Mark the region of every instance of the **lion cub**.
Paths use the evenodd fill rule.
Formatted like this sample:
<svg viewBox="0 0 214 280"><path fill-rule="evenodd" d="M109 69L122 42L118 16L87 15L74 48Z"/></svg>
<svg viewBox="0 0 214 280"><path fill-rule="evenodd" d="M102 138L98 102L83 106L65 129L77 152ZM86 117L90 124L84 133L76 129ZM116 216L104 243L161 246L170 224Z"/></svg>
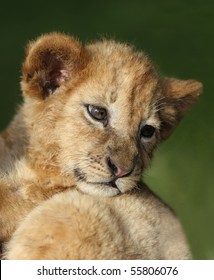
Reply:
<svg viewBox="0 0 214 280"><path fill-rule="evenodd" d="M168 238L171 233L167 228L175 218L167 208L147 190L145 195L144 187L138 187L142 172L148 165L156 146L168 137L181 119L197 100L202 88L202 84L194 80L180 80L172 78L163 78L159 76L149 58L142 52L138 52L128 45L105 40L84 46L72 37L57 33L51 33L29 43L26 49L26 57L23 65L21 85L24 101L11 124L2 134L0 140L0 242L9 241L13 233L26 215L41 203L21 224L8 247L16 254L8 254L9 258L115 258L137 258L152 258L169 257L166 252L171 248L166 248L162 239L156 239L157 235ZM72 213L72 207L78 210L74 218L74 223L79 231L79 226L90 230L90 225L97 224L97 233L104 230L106 221L106 235L111 236L102 239L86 238L89 247L102 246L102 253L98 254L96 250L90 254L81 253L81 245L76 237L69 233L69 218ZM53 251L58 245L54 241L58 233L61 239L66 240L66 234L72 238L60 256L49 253L40 244L31 255L15 249L23 243L22 238L28 238L28 228L32 235L32 240L39 238L41 228L38 221L45 221L42 225L45 234L39 242L49 239ZM49 216L54 227L55 216L59 213L63 229L55 228L47 227ZM119 253L112 250L117 241L114 224L123 240L118 237L118 242L128 247L119 247ZM188 255L185 251L173 257L184 258ZM159 247L159 241L164 252L155 253ZM92 209L97 213L103 212L102 217L94 215ZM37 243L33 241L28 244L29 248ZM85 226L85 218L92 221ZM74 254L72 245L79 249ZM135 188L143 189L135 194ZM175 228L180 227L176 219ZM110 254L105 254L105 250L110 250ZM114 198L105 198L117 195L121 195ZM65 210L70 215L64 216ZM23 230L27 233L18 235ZM141 249L135 244L142 244ZM70 210L64 209L68 204ZM177 244L178 249L184 246ZM60 192L60 194L51 198L55 194ZM97 222L102 218L102 224ZM133 221L138 227L133 227ZM179 235L176 230L173 235ZM50 198L48 202L41 202ZM38 224L33 220L35 216ZM147 215L148 211L153 214Z"/></svg>

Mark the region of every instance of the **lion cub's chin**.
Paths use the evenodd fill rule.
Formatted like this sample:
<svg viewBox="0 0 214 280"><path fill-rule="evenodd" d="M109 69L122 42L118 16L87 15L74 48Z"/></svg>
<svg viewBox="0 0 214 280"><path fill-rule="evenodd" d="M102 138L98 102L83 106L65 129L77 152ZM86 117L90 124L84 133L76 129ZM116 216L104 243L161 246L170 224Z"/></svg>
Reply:
<svg viewBox="0 0 214 280"><path fill-rule="evenodd" d="M102 182L104 183L80 182L77 184L77 188L81 191L88 194L99 196L104 196L108 197L115 196L121 193L124 193L136 187L137 183L127 178L126 179L122 178L120 179L116 179L118 180L114 183L111 183L113 184Z"/></svg>

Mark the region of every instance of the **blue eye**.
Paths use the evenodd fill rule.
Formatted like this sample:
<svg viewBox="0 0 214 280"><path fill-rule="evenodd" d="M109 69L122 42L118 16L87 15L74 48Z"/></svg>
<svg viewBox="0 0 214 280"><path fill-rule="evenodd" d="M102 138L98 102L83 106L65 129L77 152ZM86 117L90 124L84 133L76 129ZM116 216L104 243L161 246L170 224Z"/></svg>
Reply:
<svg viewBox="0 0 214 280"><path fill-rule="evenodd" d="M154 134L155 132L155 128L153 126L149 125L144 125L141 129L140 135L141 139L142 137L147 139L151 138Z"/></svg>

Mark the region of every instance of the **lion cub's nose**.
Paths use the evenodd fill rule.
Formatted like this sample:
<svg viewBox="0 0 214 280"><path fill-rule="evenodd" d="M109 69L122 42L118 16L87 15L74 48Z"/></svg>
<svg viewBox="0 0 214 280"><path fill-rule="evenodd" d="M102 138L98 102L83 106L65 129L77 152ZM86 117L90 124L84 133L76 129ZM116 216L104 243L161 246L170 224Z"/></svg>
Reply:
<svg viewBox="0 0 214 280"><path fill-rule="evenodd" d="M117 177L122 177L128 175L130 173L131 173L132 170L128 170L128 171L121 168L115 165L110 158L107 158L107 164L109 168L113 175L115 175Z"/></svg>

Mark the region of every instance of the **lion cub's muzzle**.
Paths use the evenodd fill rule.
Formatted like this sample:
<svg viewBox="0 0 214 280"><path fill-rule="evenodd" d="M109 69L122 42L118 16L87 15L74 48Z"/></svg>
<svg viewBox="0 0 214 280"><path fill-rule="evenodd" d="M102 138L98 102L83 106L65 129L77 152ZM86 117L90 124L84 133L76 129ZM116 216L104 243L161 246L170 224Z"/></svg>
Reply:
<svg viewBox="0 0 214 280"><path fill-rule="evenodd" d="M91 194L95 194L107 196L113 196L118 194L123 193L135 187L138 183L140 179L143 168L143 163L142 158L139 151L136 146L129 141L129 143L125 143L125 141L120 141L119 146L118 143L119 141L113 145L109 143L104 149L98 149L89 154L86 159L89 164L83 163L78 165L78 168L75 168L75 175L78 181L76 186L83 191Z"/></svg>
<svg viewBox="0 0 214 280"><path fill-rule="evenodd" d="M128 169L127 168L122 166L116 165L110 157L107 157L106 161L110 171L115 178L118 178L128 176L131 174L135 166L133 165L134 166Z"/></svg>
<svg viewBox="0 0 214 280"><path fill-rule="evenodd" d="M132 173L136 173L136 168L140 173L142 168L142 163L140 159L139 152L136 146L135 145L130 143L130 141L124 142L122 140L119 142L124 144L120 145L108 145L106 149L107 153L106 159L106 163L107 167L112 175L116 178L118 178L127 177L132 175Z"/></svg>

